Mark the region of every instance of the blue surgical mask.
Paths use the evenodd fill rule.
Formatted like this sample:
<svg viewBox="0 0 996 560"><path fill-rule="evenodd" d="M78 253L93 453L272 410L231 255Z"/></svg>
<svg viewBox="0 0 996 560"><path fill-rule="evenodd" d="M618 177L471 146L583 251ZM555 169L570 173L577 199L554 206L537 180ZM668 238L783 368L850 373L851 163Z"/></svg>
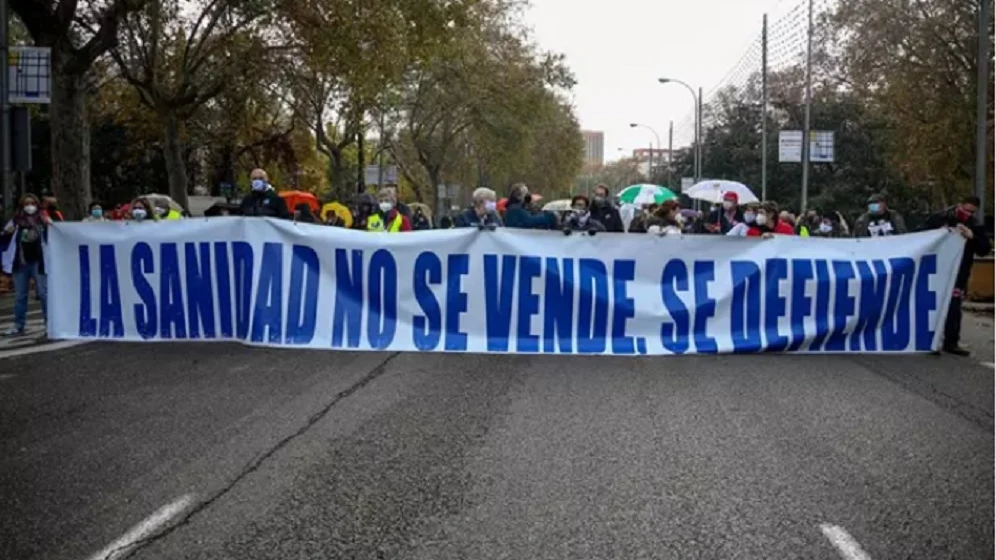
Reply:
<svg viewBox="0 0 996 560"><path fill-rule="evenodd" d="M103 213L101 208L92 208L91 213L92 217L97 218L101 218Z"/></svg>
<svg viewBox="0 0 996 560"><path fill-rule="evenodd" d="M870 203L868 206L868 211L873 214L877 214L881 212L881 205L878 203Z"/></svg>
<svg viewBox="0 0 996 560"><path fill-rule="evenodd" d="M251 182L251 189L256 192L260 192L265 190L267 185L265 181L261 179L253 179Z"/></svg>

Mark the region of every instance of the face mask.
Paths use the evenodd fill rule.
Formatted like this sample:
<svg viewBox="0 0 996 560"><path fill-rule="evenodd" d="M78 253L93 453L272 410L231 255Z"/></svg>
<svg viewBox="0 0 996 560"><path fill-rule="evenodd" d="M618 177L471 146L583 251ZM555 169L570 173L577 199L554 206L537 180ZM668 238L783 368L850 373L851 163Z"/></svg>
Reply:
<svg viewBox="0 0 996 560"><path fill-rule="evenodd" d="M878 203L872 203L868 205L868 211L873 214L877 214L881 212L881 205Z"/></svg>
<svg viewBox="0 0 996 560"><path fill-rule="evenodd" d="M823 233L830 233L833 229L831 224L823 223L819 226L819 231Z"/></svg>
<svg viewBox="0 0 996 560"><path fill-rule="evenodd" d="M34 215L37 211L37 206L35 205L26 205L23 209L26 214L30 215Z"/></svg>
<svg viewBox="0 0 996 560"><path fill-rule="evenodd" d="M744 213L744 219L746 223L754 223L755 219L755 214L749 211Z"/></svg>
<svg viewBox="0 0 996 560"><path fill-rule="evenodd" d="M963 222L967 222L971 217L973 213L966 210L960 207L956 209L956 216L959 221Z"/></svg>
<svg viewBox="0 0 996 560"><path fill-rule="evenodd" d="M139 220L143 220L147 217L147 213L145 209L137 208L132 211L132 215L134 219Z"/></svg>
<svg viewBox="0 0 996 560"><path fill-rule="evenodd" d="M674 221L680 225L684 225L686 219L684 215L680 213L674 215Z"/></svg>
<svg viewBox="0 0 996 560"><path fill-rule="evenodd" d="M734 206L733 202L731 201L724 201L723 203L723 207L725 210L729 210L733 208Z"/></svg>
<svg viewBox="0 0 996 560"><path fill-rule="evenodd" d="M95 218L101 218L102 216L102 209L100 208L95 208L91 210L91 216Z"/></svg>
<svg viewBox="0 0 996 560"><path fill-rule="evenodd" d="M605 202L606 198L603 196L595 196L593 201L597 204L601 204Z"/></svg>
<svg viewBox="0 0 996 560"><path fill-rule="evenodd" d="M484 205L485 210L489 212L495 212L497 208L497 203L494 201L486 201Z"/></svg>
<svg viewBox="0 0 996 560"><path fill-rule="evenodd" d="M577 208L573 208L573 211L578 214L582 214L586 213L586 209L582 207L575 207Z"/></svg>
<svg viewBox="0 0 996 560"><path fill-rule="evenodd" d="M766 225L767 221L767 216L764 214L758 214L755 219L757 225L762 226Z"/></svg>
<svg viewBox="0 0 996 560"><path fill-rule="evenodd" d="M266 188L266 182L261 179L253 179L251 182L251 189L255 192L263 192Z"/></svg>
<svg viewBox="0 0 996 560"><path fill-rule="evenodd" d="M390 202L381 202L379 203L379 207L381 211L386 213L392 210L394 206L394 204Z"/></svg>

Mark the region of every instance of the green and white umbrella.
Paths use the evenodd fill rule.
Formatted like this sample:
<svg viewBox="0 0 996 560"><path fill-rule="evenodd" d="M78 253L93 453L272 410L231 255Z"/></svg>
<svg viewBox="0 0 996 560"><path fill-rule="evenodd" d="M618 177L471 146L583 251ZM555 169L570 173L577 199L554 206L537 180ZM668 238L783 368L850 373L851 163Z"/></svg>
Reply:
<svg viewBox="0 0 996 560"><path fill-rule="evenodd" d="M627 203L636 205L649 204L660 204L666 201L678 198L673 192L663 186L650 184L637 184L625 188L617 194L621 203Z"/></svg>

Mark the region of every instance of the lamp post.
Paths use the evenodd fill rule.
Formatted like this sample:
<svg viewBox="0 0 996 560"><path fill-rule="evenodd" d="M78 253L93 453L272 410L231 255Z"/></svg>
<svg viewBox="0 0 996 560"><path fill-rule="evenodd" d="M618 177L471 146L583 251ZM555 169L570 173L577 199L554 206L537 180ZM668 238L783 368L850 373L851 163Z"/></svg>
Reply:
<svg viewBox="0 0 996 560"><path fill-rule="evenodd" d="M660 153L661 147L660 137L656 130L648 125L635 123L631 123L630 128L645 128L651 131L656 139L656 149L658 153ZM652 145L648 157L648 177L652 183L653 181L653 176L654 148Z"/></svg>
<svg viewBox="0 0 996 560"><path fill-rule="evenodd" d="M694 180L697 184L701 177L701 143L700 138L701 130L701 98L690 85L683 81L670 78L658 78L661 84L675 83L684 86L691 94L693 98L695 114L694 125L695 130L694 151Z"/></svg>

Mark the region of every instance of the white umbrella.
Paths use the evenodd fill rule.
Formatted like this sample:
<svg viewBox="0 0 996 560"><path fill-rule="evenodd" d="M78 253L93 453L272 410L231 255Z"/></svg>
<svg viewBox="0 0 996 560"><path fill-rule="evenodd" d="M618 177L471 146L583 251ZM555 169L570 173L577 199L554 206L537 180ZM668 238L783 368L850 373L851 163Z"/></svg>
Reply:
<svg viewBox="0 0 996 560"><path fill-rule="evenodd" d="M706 180L698 183L682 193L692 199L696 199L715 204L722 203L724 194L731 192L737 194L739 205L760 201L747 186L739 182L722 180Z"/></svg>
<svg viewBox="0 0 996 560"><path fill-rule="evenodd" d="M569 199L561 199L547 202L542 208L543 211L556 212L564 212L572 209L571 200Z"/></svg>

